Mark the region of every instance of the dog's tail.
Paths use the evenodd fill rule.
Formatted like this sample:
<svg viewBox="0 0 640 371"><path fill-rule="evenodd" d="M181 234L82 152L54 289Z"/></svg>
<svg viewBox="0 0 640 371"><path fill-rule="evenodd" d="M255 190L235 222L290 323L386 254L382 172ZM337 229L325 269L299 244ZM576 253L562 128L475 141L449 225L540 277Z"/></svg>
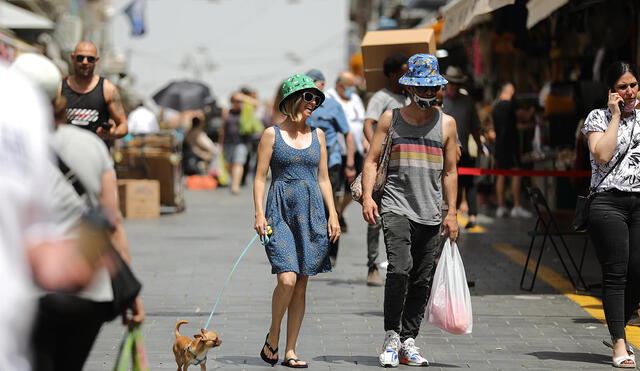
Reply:
<svg viewBox="0 0 640 371"><path fill-rule="evenodd" d="M187 320L181 320L176 323L175 332L175 336L177 339L180 335L181 336L179 332L180 327L182 324L186 324L190 322L186 321Z"/></svg>

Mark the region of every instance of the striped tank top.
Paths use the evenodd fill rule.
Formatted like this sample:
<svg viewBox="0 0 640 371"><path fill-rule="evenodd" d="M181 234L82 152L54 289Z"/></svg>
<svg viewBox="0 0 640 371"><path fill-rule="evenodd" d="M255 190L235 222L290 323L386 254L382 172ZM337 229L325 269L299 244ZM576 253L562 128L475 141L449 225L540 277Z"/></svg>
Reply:
<svg viewBox="0 0 640 371"><path fill-rule="evenodd" d="M442 113L439 109L430 121L417 126L408 124L402 117L399 109L393 109L392 124L395 129L392 135L392 145L388 168L387 181L385 185L381 208L383 213L391 213L403 216L417 223L427 225L441 225L442 183L442 174L444 162L443 152L444 148L443 138Z"/></svg>

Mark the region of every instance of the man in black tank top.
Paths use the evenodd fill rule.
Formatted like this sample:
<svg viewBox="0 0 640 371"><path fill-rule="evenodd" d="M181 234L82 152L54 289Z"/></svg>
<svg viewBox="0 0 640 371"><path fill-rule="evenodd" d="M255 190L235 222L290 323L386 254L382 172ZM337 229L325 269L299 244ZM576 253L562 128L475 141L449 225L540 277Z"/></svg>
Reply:
<svg viewBox="0 0 640 371"><path fill-rule="evenodd" d="M58 94L67 98L67 118L69 123L91 131L106 140L110 140L123 137L128 133L127 121L117 88L105 78L93 74L99 58L95 45L89 41L80 41L71 55L71 61L74 68L74 73L63 80Z"/></svg>

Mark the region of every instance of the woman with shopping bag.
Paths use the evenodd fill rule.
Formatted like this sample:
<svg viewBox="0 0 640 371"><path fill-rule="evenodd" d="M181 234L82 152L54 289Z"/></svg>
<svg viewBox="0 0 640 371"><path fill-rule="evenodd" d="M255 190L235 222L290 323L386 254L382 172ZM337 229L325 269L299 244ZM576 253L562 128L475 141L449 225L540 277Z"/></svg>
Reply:
<svg viewBox="0 0 640 371"><path fill-rule="evenodd" d="M363 217L372 226L381 215L387 255L389 262L386 279L384 303L384 327L386 332L382 349L379 355L380 366L395 367L400 363L417 366L428 366L428 360L420 354L415 342L425 310L431 287L431 278L437 252L443 235L448 235L454 242L459 234L456 216L457 178L456 160L457 136L455 120L435 106L437 93L448 81L439 74L437 58L428 54L417 54L408 59L408 72L398 80L413 99L409 106L384 113L379 120L364 167L362 177L363 199ZM387 166L387 172L379 207L372 196L379 166ZM387 163L381 164L383 144L388 134L391 141L391 148ZM440 202L443 198L443 187L449 211L443 221Z"/></svg>

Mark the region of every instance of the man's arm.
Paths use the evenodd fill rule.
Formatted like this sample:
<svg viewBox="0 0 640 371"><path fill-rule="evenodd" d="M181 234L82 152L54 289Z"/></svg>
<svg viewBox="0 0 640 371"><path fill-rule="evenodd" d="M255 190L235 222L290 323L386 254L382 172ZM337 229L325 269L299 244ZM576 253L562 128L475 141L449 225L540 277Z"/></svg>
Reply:
<svg viewBox="0 0 640 371"><path fill-rule="evenodd" d="M443 223L443 234L448 234L451 240L455 241L458 235L457 212L457 208L456 204L457 198L457 188L458 190L457 180L456 153L458 148L457 139L457 132L455 120L449 115L443 114L444 150L444 165L443 178L444 194L445 200L448 206L448 212Z"/></svg>
<svg viewBox="0 0 640 371"><path fill-rule="evenodd" d="M104 85L104 93L111 119L115 122L115 126L110 129L108 133L101 128L98 128L97 134L106 139L115 139L125 137L128 133L128 125L121 98L119 93L117 87L107 80L105 78Z"/></svg>
<svg viewBox="0 0 640 371"><path fill-rule="evenodd" d="M374 225L379 216L377 204L372 198L372 194L382 149L382 145L390 127L392 119L392 111L386 111L380 118L374 135L372 139L370 149L364 163L362 177L362 193L363 217L368 223Z"/></svg>

